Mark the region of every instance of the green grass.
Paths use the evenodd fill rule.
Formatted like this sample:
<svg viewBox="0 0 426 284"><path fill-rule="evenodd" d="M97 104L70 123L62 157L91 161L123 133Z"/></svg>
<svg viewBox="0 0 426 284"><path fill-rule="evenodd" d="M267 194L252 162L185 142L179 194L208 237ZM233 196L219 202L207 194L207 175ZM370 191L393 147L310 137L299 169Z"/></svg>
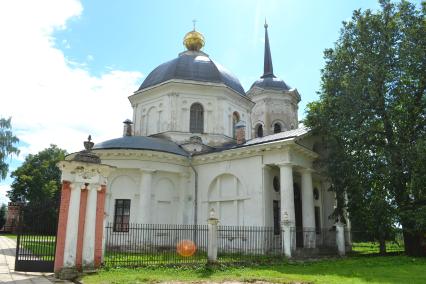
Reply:
<svg viewBox="0 0 426 284"><path fill-rule="evenodd" d="M45 236L29 235L25 235L21 237L21 247L22 247L30 251L34 255L39 257L40 259L48 261L53 261L55 253L55 246L56 236ZM5 236L16 241L17 241L17 235L11 234L5 235Z"/></svg>
<svg viewBox="0 0 426 284"><path fill-rule="evenodd" d="M341 259L329 259L313 262L297 262L291 263L287 262L271 265L226 267L220 266L213 269L202 266L167 268L149 268L129 269L121 268L100 270L98 273L84 276L81 281L86 284L96 283L103 284L116 284L157 282L174 280L181 281L228 281L232 280L252 282L256 280L278 283L289 283L293 282L312 283L387 283L395 284L404 283L426 283L426 258L412 258L405 256L360 256Z"/></svg>
<svg viewBox="0 0 426 284"><path fill-rule="evenodd" d="M37 256L43 260L49 261L53 261L54 260L55 250L55 241L53 240L54 241L38 242L28 242L28 241L21 243L24 248L30 250L33 255Z"/></svg>
<svg viewBox="0 0 426 284"><path fill-rule="evenodd" d="M379 243L377 242L356 242L358 243L353 243L352 247L353 253L358 254L378 254L379 252ZM404 245L401 243L391 241L387 241L386 244L386 251L389 253L404 252Z"/></svg>

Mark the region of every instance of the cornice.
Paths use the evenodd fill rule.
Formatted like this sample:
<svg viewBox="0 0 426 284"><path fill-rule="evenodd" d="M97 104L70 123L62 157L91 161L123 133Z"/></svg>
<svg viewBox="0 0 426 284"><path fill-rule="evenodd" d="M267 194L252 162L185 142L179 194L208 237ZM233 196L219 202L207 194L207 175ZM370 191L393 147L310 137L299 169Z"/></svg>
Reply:
<svg viewBox="0 0 426 284"><path fill-rule="evenodd" d="M101 159L102 161L107 160L130 160L145 161L160 162L164 163L165 162L183 166L188 166L188 158L184 156L163 152L147 150L127 149L106 149L104 150L94 150L93 152L97 154ZM72 155L67 156L67 160L72 159L73 153Z"/></svg>
<svg viewBox="0 0 426 284"><path fill-rule="evenodd" d="M319 155L312 151L306 148L295 143L293 138L284 140L274 141L260 144L226 150L219 152L210 153L198 155L193 157L193 165L200 165L209 163L216 162L239 159L246 158L263 155L266 152L278 151L282 150L287 149L293 152L298 153L312 160L313 160L319 157Z"/></svg>
<svg viewBox="0 0 426 284"><path fill-rule="evenodd" d="M171 79L154 86L152 86L146 89L142 90L135 91L134 94L128 97L131 103L137 103L137 98L142 95L146 96L150 96L158 92L165 91L165 94L168 93L167 90L173 89L173 92L179 93L174 87L192 86L194 87L199 86L203 86L214 87L224 89L227 93L229 95L238 102L242 102L249 105L253 106L254 102L248 97L244 96L222 83L206 82L195 81L187 80Z"/></svg>

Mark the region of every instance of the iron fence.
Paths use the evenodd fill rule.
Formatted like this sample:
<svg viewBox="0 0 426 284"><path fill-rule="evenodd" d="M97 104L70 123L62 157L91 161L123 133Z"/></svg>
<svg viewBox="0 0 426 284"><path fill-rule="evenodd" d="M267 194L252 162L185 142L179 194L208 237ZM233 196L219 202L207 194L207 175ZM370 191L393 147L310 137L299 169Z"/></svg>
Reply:
<svg viewBox="0 0 426 284"><path fill-rule="evenodd" d="M133 267L153 265L198 264L207 263L208 257L207 253L208 245L209 230L207 225L178 225L156 224L130 224L123 230L111 223L106 226L105 247L103 263L108 267ZM217 261L221 263L268 262L280 260L284 257L284 231L276 230L272 227L252 226L218 226L216 238L217 248ZM296 256L313 255L320 253L336 254L336 232L334 228L329 229L307 228L290 228L290 236L291 248L293 252L300 252L300 248L315 248L315 250L308 251L304 250L302 254L295 254Z"/></svg>
<svg viewBox="0 0 426 284"><path fill-rule="evenodd" d="M255 262L268 261L274 258L282 258L282 252L281 247L282 239L282 235L276 232L273 227L247 226L218 226L218 262L231 262L235 263L244 262Z"/></svg>
<svg viewBox="0 0 426 284"><path fill-rule="evenodd" d="M305 248L316 248L320 249L324 252L336 253L335 250L337 249L336 240L336 232L335 228L321 228L293 227L289 229L291 233L290 235L291 247L293 252L298 249Z"/></svg>
<svg viewBox="0 0 426 284"><path fill-rule="evenodd" d="M110 267L132 267L161 264L161 265L185 263L205 263L207 258L207 236L208 230L207 225L179 225L157 224L129 224L127 232L116 232L113 224L111 223L106 226L104 265Z"/></svg>
<svg viewBox="0 0 426 284"><path fill-rule="evenodd" d="M47 210L41 210L33 211L32 216L29 209L26 207L21 209L17 230L17 239L15 265L15 271L40 272L53 272L55 256L56 245L57 223L46 221L44 214Z"/></svg>

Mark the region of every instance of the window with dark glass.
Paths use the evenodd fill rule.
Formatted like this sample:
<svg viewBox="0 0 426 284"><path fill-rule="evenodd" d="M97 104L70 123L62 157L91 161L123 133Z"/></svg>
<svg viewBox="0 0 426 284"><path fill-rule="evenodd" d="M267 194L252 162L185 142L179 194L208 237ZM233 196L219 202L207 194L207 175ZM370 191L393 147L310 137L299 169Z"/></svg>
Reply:
<svg viewBox="0 0 426 284"><path fill-rule="evenodd" d="M263 127L260 123L256 128L256 137L263 137Z"/></svg>
<svg viewBox="0 0 426 284"><path fill-rule="evenodd" d="M282 128L280 124L279 123L275 123L274 126L274 133L278 133L282 131Z"/></svg>
<svg viewBox="0 0 426 284"><path fill-rule="evenodd" d="M280 181L278 176L274 176L273 181L273 187L275 192L279 192L280 190Z"/></svg>
<svg viewBox="0 0 426 284"><path fill-rule="evenodd" d="M316 233L319 234L320 234L321 230L320 213L320 208L319 206L315 206L315 223Z"/></svg>
<svg viewBox="0 0 426 284"><path fill-rule="evenodd" d="M316 188L314 188L313 191L313 196L315 200L318 200L319 198L319 190Z"/></svg>
<svg viewBox="0 0 426 284"><path fill-rule="evenodd" d="M130 199L116 199L115 202L114 224L114 232L128 232L129 230L130 208Z"/></svg>
<svg viewBox="0 0 426 284"><path fill-rule="evenodd" d="M202 105L198 103L195 103L191 105L190 110L190 132L193 133L203 133L204 122L204 118L203 109Z"/></svg>
<svg viewBox="0 0 426 284"><path fill-rule="evenodd" d="M235 112L233 113L232 124L233 138L236 138L236 133L235 128L236 124L240 121L240 117L238 113L239 112Z"/></svg>
<svg viewBox="0 0 426 284"><path fill-rule="evenodd" d="M280 233L280 210L279 201L277 200L273 200L273 225L274 235L279 235Z"/></svg>

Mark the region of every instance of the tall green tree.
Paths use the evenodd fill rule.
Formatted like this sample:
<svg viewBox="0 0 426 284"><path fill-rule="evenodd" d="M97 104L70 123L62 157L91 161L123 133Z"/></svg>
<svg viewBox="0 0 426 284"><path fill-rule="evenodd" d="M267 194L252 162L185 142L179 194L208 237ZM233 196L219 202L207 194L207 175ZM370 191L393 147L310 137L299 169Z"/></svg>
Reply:
<svg viewBox="0 0 426 284"><path fill-rule="evenodd" d="M29 212L41 216L55 220L60 194L60 181L61 173L59 169L56 165L59 161L64 160L66 154L66 150L61 149L52 144L49 148L45 149L34 155L28 155L22 165L12 172L11 177L14 179L11 186L11 190L8 191L7 195L12 202L24 202Z"/></svg>
<svg viewBox="0 0 426 284"><path fill-rule="evenodd" d="M18 155L19 151L17 147L17 144L20 140L13 134L12 129L11 122L11 118L6 119L4 118L0 118L0 180L5 179L7 175L9 167L8 166L7 159L12 155Z"/></svg>
<svg viewBox="0 0 426 284"><path fill-rule="evenodd" d="M426 26L425 18L426 6L424 1L420 10L415 5L405 1L396 4L386 0L382 0L380 12L354 10L352 20L343 23L340 36L334 48L326 50L324 54L326 64L322 72L322 85L319 101L309 104L306 123L315 132L322 135L327 146L327 154L321 162L333 184L333 189L338 195L338 205L335 215L342 215L344 208L348 210L355 226L372 231L382 244L395 226L402 226L404 235L405 249L408 254L414 255L422 253L421 244L426 227ZM347 194L348 198L346 203L343 197Z"/></svg>

